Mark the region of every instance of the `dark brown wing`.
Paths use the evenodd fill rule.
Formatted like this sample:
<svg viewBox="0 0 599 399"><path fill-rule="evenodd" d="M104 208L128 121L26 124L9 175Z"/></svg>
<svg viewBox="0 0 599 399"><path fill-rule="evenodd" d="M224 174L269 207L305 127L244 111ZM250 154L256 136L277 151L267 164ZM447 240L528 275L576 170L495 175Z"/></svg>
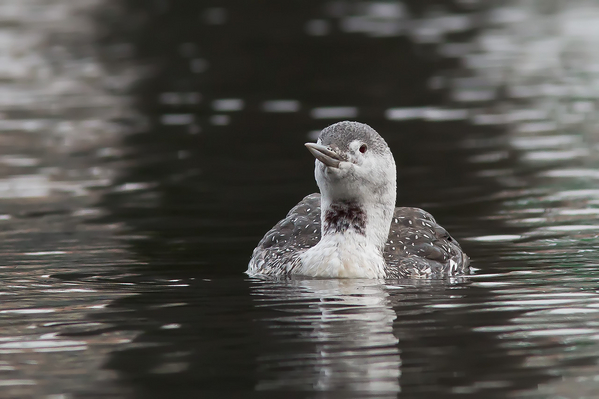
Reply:
<svg viewBox="0 0 599 399"><path fill-rule="evenodd" d="M277 223L263 238L255 249L249 264L248 274L256 274L278 276L287 275L299 261L299 255L319 242L321 237L320 194L316 193L307 196L288 212L286 217Z"/></svg>
<svg viewBox="0 0 599 399"><path fill-rule="evenodd" d="M384 251L384 257L388 267L388 277L395 278L434 277L448 276L465 273L468 269L469 259L462 250L458 242L453 239L443 227L436 223L435 219L427 212L418 208L396 207L389 235Z"/></svg>

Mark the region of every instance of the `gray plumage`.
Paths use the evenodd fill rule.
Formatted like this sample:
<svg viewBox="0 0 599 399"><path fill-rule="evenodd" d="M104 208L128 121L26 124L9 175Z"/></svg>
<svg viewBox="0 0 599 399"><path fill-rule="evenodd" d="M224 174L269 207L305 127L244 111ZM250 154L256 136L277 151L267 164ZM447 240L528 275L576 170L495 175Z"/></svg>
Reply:
<svg viewBox="0 0 599 399"><path fill-rule="evenodd" d="M395 163L391 151L382 137L370 126L355 122L340 122L323 129L317 143L307 143L308 150L315 156L315 175L321 194L309 194L266 234L255 249L249 264L248 275L282 276L299 275L318 277L396 278L431 278L458 275L468 271L469 259L459 245L429 213L417 208L395 207L396 187Z"/></svg>
<svg viewBox="0 0 599 399"><path fill-rule="evenodd" d="M409 207L396 207L391 225L388 239L385 245L383 255L387 265L387 278L437 278L462 274L468 271L469 259L456 240L452 238L444 228L438 224L430 214L422 209ZM288 212L286 217L277 223L263 238L255 249L251 260L264 271L263 275L280 276L292 275L299 262L299 255L319 242L321 238L321 221L320 194L314 193L307 196Z"/></svg>

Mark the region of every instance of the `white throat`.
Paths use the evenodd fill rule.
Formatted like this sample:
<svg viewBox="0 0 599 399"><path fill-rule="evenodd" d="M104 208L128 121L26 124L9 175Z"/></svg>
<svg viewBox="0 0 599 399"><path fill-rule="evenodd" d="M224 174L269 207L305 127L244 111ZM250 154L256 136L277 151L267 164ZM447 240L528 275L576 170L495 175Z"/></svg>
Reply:
<svg viewBox="0 0 599 399"><path fill-rule="evenodd" d="M300 256L301 264L297 270L298 275L314 277L345 278L386 278L386 269L383 253L395 207L396 189L394 161L391 170L385 173L384 182L377 190L357 184L353 187L345 183L339 185L333 184L317 168L316 178L321 191L321 225L322 237L319 243L305 252Z"/></svg>

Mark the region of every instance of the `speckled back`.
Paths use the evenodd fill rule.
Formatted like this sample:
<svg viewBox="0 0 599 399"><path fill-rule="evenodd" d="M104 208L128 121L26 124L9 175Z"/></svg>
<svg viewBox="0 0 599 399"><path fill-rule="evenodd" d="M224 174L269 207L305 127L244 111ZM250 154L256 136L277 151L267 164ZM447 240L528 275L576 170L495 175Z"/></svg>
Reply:
<svg viewBox="0 0 599 399"><path fill-rule="evenodd" d="M253 252L248 271L265 275L289 275L299 261L299 255L319 242L321 237L320 194L315 193L307 196L288 212L287 216L276 224L272 229L267 232Z"/></svg>
<svg viewBox="0 0 599 399"><path fill-rule="evenodd" d="M469 259L462 251L459 244L435 220L429 213L419 208L396 207L392 221L389 236L385 245L383 256L387 265L386 272L388 278L424 278L450 276L464 273L468 269ZM303 252L317 244L321 239L320 212L320 194L316 193L307 196L294 207L283 220L279 221L263 238L254 251L248 270L250 274L277 276L285 276L291 274L300 261L299 257Z"/></svg>

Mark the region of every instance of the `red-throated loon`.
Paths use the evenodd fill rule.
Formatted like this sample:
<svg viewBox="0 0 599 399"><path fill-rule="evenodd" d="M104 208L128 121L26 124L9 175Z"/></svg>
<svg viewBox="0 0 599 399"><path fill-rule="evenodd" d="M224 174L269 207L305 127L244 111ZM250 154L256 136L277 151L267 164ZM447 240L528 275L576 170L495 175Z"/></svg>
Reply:
<svg viewBox="0 0 599 399"><path fill-rule="evenodd" d="M344 121L332 125L321 131L317 143L304 144L315 157L315 176L320 192L307 196L265 235L253 252L247 272L250 276L297 276L331 278L429 278L457 275L468 271L469 259L460 246L430 214L418 208L396 207L396 168L393 156L386 142L376 131L366 124Z"/></svg>

